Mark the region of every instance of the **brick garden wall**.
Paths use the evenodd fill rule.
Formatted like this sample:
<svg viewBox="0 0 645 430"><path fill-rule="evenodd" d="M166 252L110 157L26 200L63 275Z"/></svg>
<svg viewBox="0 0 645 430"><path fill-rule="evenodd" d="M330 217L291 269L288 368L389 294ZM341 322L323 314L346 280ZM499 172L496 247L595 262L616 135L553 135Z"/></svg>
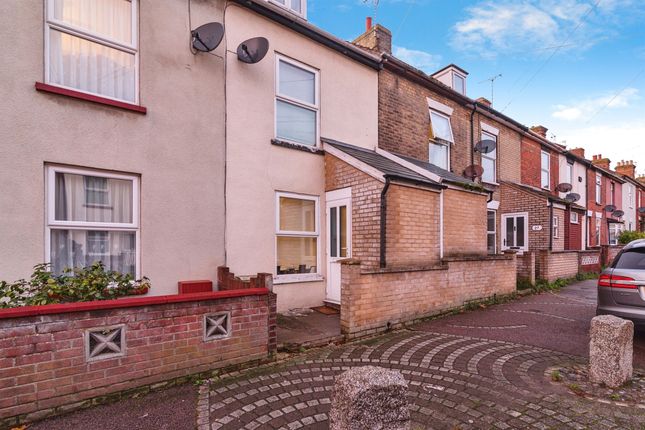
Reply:
<svg viewBox="0 0 645 430"><path fill-rule="evenodd" d="M432 267L397 271L395 269L371 272L361 272L360 262L353 260L343 262L341 273L341 330L347 337L352 338L379 332L413 320L434 315L461 306L469 301L486 298L494 295L510 294L516 290L515 255L501 255L481 258L462 258L446 259L443 264Z"/></svg>
<svg viewBox="0 0 645 430"><path fill-rule="evenodd" d="M601 265L600 250L589 250L585 251L579 251L579 273L599 273L601 270Z"/></svg>
<svg viewBox="0 0 645 430"><path fill-rule="evenodd" d="M563 209L557 208L554 207L552 213L554 218L557 218L559 223L559 228L558 237L553 237L551 242L552 248L551 248L554 252L561 251L565 251L565 234L567 229L566 226L566 218L565 213L567 212ZM548 224L544 227L548 230L550 230L550 224Z"/></svg>
<svg viewBox="0 0 645 430"><path fill-rule="evenodd" d="M553 252L544 250L537 252L536 259L536 278L550 282L560 279L570 278L576 276L579 272L579 259L578 252L574 251Z"/></svg>
<svg viewBox="0 0 645 430"><path fill-rule="evenodd" d="M534 286L536 278L536 256L535 252L526 252L522 254L517 254L517 280L527 282Z"/></svg>
<svg viewBox="0 0 645 430"><path fill-rule="evenodd" d="M267 289L248 289L240 291L216 292L30 307L0 310L0 428L85 406L118 393L220 368L267 360L275 351L275 295ZM108 333L117 326L122 326L124 341L121 345L124 355L88 361L87 329L109 329ZM213 340L205 340L205 315L229 312L229 334Z"/></svg>
<svg viewBox="0 0 645 430"><path fill-rule="evenodd" d="M444 256L463 255L487 255L487 220L486 216L487 206L487 196L447 188L444 192Z"/></svg>

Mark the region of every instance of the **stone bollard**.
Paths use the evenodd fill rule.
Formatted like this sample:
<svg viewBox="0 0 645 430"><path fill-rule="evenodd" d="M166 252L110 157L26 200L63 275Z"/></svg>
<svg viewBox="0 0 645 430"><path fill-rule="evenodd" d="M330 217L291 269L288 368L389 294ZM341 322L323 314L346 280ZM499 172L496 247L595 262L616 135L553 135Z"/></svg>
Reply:
<svg viewBox="0 0 645 430"><path fill-rule="evenodd" d="M633 375L633 349L634 327L633 322L609 315L603 315L592 318L591 327L589 378L592 383L603 383L607 386L613 388L619 387L631 379Z"/></svg>
<svg viewBox="0 0 645 430"><path fill-rule="evenodd" d="M332 395L331 410L329 415L330 421L330 430L410 430L410 417L406 395L407 389L407 383L401 374L397 371L371 366L353 368L339 375L336 379Z"/></svg>

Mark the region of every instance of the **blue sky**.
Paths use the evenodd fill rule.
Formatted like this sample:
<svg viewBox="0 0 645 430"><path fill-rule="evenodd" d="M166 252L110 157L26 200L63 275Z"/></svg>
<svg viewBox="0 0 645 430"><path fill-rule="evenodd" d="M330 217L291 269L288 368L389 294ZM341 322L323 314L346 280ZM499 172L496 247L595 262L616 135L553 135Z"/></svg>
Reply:
<svg viewBox="0 0 645 430"><path fill-rule="evenodd" d="M600 153L612 160L612 164L623 159L632 159L638 163L638 172L645 175L645 1L636 0L380 0L375 21L392 30L394 50L396 56L430 73L449 63L455 63L469 72L467 93L471 97L491 97L490 77L502 74L495 82L494 107L528 126L541 124L549 129L549 137L571 148L585 146L587 158ZM346 40L351 40L364 31L365 17L373 14L373 0L308 0L308 17L310 22Z"/></svg>

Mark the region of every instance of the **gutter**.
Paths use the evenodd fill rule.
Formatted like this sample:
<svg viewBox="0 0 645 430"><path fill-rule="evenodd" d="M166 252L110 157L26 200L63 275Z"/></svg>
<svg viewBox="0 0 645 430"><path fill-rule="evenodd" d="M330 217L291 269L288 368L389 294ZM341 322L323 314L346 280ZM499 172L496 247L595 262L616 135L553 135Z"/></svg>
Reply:
<svg viewBox="0 0 645 430"><path fill-rule="evenodd" d="M390 186L391 180L389 175L384 175L385 179L385 184L381 192L380 211L380 264L379 262L380 268L386 268L386 233L387 211L387 206L386 195L388 190Z"/></svg>
<svg viewBox="0 0 645 430"><path fill-rule="evenodd" d="M471 153L471 165L474 165L474 116L477 110L477 104L473 104L473 107L470 116L470 121Z"/></svg>
<svg viewBox="0 0 645 430"><path fill-rule="evenodd" d="M342 54L358 62L375 70L381 70L382 66L379 58L365 52L360 49L340 40L308 23L307 21L289 12L277 11L278 6L273 6L266 2L261 3L254 0L232 0L234 3L251 10L308 38Z"/></svg>

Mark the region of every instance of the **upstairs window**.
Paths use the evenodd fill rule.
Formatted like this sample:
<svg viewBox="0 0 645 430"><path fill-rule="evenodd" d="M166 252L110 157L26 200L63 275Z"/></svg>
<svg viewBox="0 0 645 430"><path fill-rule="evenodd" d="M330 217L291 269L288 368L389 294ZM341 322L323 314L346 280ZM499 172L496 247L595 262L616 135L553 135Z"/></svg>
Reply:
<svg viewBox="0 0 645 430"><path fill-rule="evenodd" d="M496 183L497 178L496 171L497 149L497 144L496 147L493 151L485 154L481 154L481 161L483 170L482 181L489 183ZM491 140L497 142L497 137L493 134L486 132L482 132L482 140Z"/></svg>
<svg viewBox="0 0 645 430"><path fill-rule="evenodd" d="M466 93L466 80L463 76L453 72L453 89L457 92L463 95L467 94Z"/></svg>
<svg viewBox="0 0 645 430"><path fill-rule="evenodd" d="M602 185L601 187L602 182L601 175L597 174L596 176L595 195L597 205L602 203L601 195L602 191Z"/></svg>
<svg viewBox="0 0 645 430"><path fill-rule="evenodd" d="M634 187L630 185L627 186L628 190L628 200L629 208L633 208L634 206Z"/></svg>
<svg viewBox="0 0 645 430"><path fill-rule="evenodd" d="M610 203L611 205L615 205L615 185L612 181L610 184Z"/></svg>
<svg viewBox="0 0 645 430"><path fill-rule="evenodd" d="M567 162L566 171L566 182L572 185L573 185L574 177L574 164L569 162Z"/></svg>
<svg viewBox="0 0 645 430"><path fill-rule="evenodd" d="M296 14L306 19L306 12L307 0L268 0L272 3L277 4L287 9L291 12Z"/></svg>
<svg viewBox="0 0 645 430"><path fill-rule="evenodd" d="M541 151L541 187L544 189L550 189L550 154L545 151Z"/></svg>
<svg viewBox="0 0 645 430"><path fill-rule="evenodd" d="M579 224L579 214L575 212L571 212L570 217L570 222L573 224Z"/></svg>
<svg viewBox="0 0 645 430"><path fill-rule="evenodd" d="M318 90L318 71L314 69L283 57L279 56L277 62L276 81L276 138L298 144L312 146L316 146L318 142L319 99Z"/></svg>
<svg viewBox="0 0 645 430"><path fill-rule="evenodd" d="M454 142L454 139L451 126L450 117L434 111L430 111L430 123L429 136L430 140L429 149L429 162L446 170L450 170L450 144Z"/></svg>
<svg viewBox="0 0 645 430"><path fill-rule="evenodd" d="M45 70L45 81L49 84L130 103L138 103L138 67L137 0L46 0Z"/></svg>

